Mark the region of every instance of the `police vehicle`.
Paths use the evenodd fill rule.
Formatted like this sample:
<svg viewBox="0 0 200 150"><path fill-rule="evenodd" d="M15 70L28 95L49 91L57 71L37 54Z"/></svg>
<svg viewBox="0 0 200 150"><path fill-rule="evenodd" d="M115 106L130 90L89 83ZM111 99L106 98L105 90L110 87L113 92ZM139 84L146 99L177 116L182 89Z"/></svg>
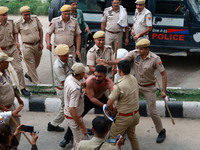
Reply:
<svg viewBox="0 0 200 150"><path fill-rule="evenodd" d="M153 27L152 32L149 33L149 37L151 42L151 50L158 54L162 54L176 56L186 56L190 53L200 53L200 8L198 4L198 0L146 0L146 8L152 12ZM107 7L111 6L111 0L78 0L78 6L84 13L84 17L86 21L89 26L92 33L94 34L96 31L101 30L101 21L103 10ZM131 32L132 25L134 21L133 18L136 7L135 0L121 0L121 5L125 7L128 13L129 31ZM59 9L64 4L68 4L68 0L52 0L49 10L49 21L60 14ZM87 34L83 37L85 48L85 52L94 44L93 39L91 34ZM129 50L135 49L135 43L130 33L130 41L128 46L123 47ZM124 31L124 38L125 36L125 29ZM124 43L125 38L122 42Z"/></svg>

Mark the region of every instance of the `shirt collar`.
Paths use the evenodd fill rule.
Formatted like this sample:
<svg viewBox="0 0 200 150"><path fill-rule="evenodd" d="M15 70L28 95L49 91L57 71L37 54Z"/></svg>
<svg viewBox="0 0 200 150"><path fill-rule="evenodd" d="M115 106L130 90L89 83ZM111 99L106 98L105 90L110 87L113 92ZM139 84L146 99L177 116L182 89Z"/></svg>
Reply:
<svg viewBox="0 0 200 150"><path fill-rule="evenodd" d="M98 51L100 51L100 49L95 43L94 48ZM104 52L105 49L105 45L104 48L102 52Z"/></svg>
<svg viewBox="0 0 200 150"><path fill-rule="evenodd" d="M121 75L118 80L118 83L124 80L125 79L130 77L130 74L126 75L125 74L122 78Z"/></svg>
<svg viewBox="0 0 200 150"><path fill-rule="evenodd" d="M59 57L57 58L59 62L63 65L64 65L66 64L62 61L61 61Z"/></svg>
<svg viewBox="0 0 200 150"><path fill-rule="evenodd" d="M25 23L25 21L23 17L22 18L22 23ZM30 17L30 19L29 24L32 20L32 17Z"/></svg>

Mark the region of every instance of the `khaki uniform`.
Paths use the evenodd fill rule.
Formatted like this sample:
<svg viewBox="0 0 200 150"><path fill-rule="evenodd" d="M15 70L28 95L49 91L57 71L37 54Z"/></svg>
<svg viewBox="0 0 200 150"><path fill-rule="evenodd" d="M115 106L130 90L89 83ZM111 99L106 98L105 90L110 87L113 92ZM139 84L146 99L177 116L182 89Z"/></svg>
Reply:
<svg viewBox="0 0 200 150"><path fill-rule="evenodd" d="M72 117L69 111L69 107L75 107L78 115L78 117L79 115L82 122L83 120L81 116L83 114L84 110L84 100L83 93L81 87L81 82L76 79L71 75L70 75L66 78L64 86L64 99L65 105L64 112L66 116L71 117ZM72 131L74 137L73 148L71 149L76 149L78 144L82 139L83 141L84 136L82 133L80 128L73 119L68 119L66 118L67 125L69 126Z"/></svg>
<svg viewBox="0 0 200 150"><path fill-rule="evenodd" d="M112 6L107 8L106 8L103 13L102 22L106 22L106 26L105 30L106 28L105 39L105 44L108 45L112 46L113 48L115 47L115 43L118 42L118 48L121 48L122 46L123 31L123 27L119 26L117 23L117 22L119 19L119 13L120 11L115 12L114 10L113 12ZM128 20L127 21L128 23Z"/></svg>
<svg viewBox="0 0 200 150"><path fill-rule="evenodd" d="M66 77L72 72L70 70L73 64L72 58L71 60L69 57L67 64L63 63L58 57L54 63L54 66L53 67L55 83L57 87L57 95L61 100L61 106L60 110L53 120L52 123L53 126L57 126L61 124L64 120L65 119L64 112L64 92L63 88L64 88L61 82L64 81L65 81Z"/></svg>
<svg viewBox="0 0 200 150"><path fill-rule="evenodd" d="M104 59L110 61L108 60L113 60L114 58L113 52L114 53L111 46L109 46L105 45L103 51L100 50L96 44L88 51L87 56L87 65L96 66L96 60L99 59Z"/></svg>
<svg viewBox="0 0 200 150"><path fill-rule="evenodd" d="M53 19L49 25L49 27L47 29L47 33L50 34L54 33L54 42L55 46L58 46L60 44L65 44L69 46L69 54L70 54L74 55L75 51L74 40L74 36L81 33L78 22L74 19L72 18L66 23L62 20L62 16L61 16Z"/></svg>
<svg viewBox="0 0 200 150"><path fill-rule="evenodd" d="M24 79L22 66L21 64L21 60L16 46L15 45L14 38L14 34L17 33L16 27L14 25L13 20L8 20L6 24L4 26L0 24L0 46L3 52L7 54L9 57L13 57L14 59L14 60L10 62L17 74L19 82L20 89L24 89L25 87L25 83Z"/></svg>
<svg viewBox="0 0 200 150"><path fill-rule="evenodd" d="M134 19L134 31L135 35L136 35L142 32L147 29L147 27L153 26L152 25L152 15L150 11L147 9L145 8L141 11L143 12L138 12L138 11L136 8ZM138 38L138 40L134 42L137 42L142 39L144 38L149 39L148 34L147 34L142 37Z"/></svg>
<svg viewBox="0 0 200 150"><path fill-rule="evenodd" d="M139 118L140 118L138 110L139 110L139 99L138 92L139 90L137 81L135 77L131 75L126 75L122 77L121 77L116 85L114 85L113 89L110 95L109 94L109 99L113 101L117 100L117 109L118 113L115 120L112 125L110 131L110 137L112 138L116 138L118 134L122 135L126 132L130 141L133 150L139 150L139 146L137 138L135 132L135 128L136 126L139 122ZM125 114L134 113L131 115L123 116L119 114L121 113Z"/></svg>
<svg viewBox="0 0 200 150"><path fill-rule="evenodd" d="M99 146L100 148L100 150L117 150L119 149L115 146L112 146L112 145L106 142L104 138L93 137L91 140L82 140L78 145L77 150L98 150ZM100 146L101 144L101 148Z"/></svg>
<svg viewBox="0 0 200 150"><path fill-rule="evenodd" d="M15 95L14 90L12 86L12 82L10 81L10 77L8 76L8 72L4 73L4 75L1 71L0 74L0 105L5 105L5 107L9 108L11 112L12 111L16 109L15 103L14 105L14 101ZM12 133L14 133L17 127L12 119L8 120L5 122L10 125ZM20 124L20 120L19 117L14 117L18 124ZM20 140L20 136L21 135L17 136L18 141ZM1 109L0 112L2 112Z"/></svg>
<svg viewBox="0 0 200 150"><path fill-rule="evenodd" d="M37 71L36 70L39 65L42 54L42 51L39 50L40 37L39 34L40 34L39 30L42 29L42 25L39 20L36 16L32 15L29 23L26 23L23 17L19 18L15 23L16 24L16 28L21 37L23 44L23 55L25 60L27 64L28 75L30 76L33 81L33 82L37 83L39 82L38 79ZM37 78L35 77L36 74Z"/></svg>
<svg viewBox="0 0 200 150"><path fill-rule="evenodd" d="M125 59L130 61L133 60L133 66L135 74L135 76L138 82L139 86L139 93L144 95L146 99L149 112L150 112L150 115L155 125L157 133L161 133L160 132L163 128L161 120L156 110L156 96L155 75L154 73L157 68L159 72L163 72L165 69L159 56L149 51L149 53L146 59L143 60L139 54L138 51L130 51L125 57Z"/></svg>

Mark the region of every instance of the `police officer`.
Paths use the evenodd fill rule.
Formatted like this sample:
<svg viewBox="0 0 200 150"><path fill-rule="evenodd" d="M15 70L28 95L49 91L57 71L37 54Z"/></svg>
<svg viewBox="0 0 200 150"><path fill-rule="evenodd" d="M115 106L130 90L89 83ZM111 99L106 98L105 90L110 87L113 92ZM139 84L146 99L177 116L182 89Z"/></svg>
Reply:
<svg viewBox="0 0 200 150"><path fill-rule="evenodd" d="M71 54L74 56L78 55L79 58L81 58L80 48L81 42L81 34L80 36L81 31L78 23L75 19L71 18L70 19L71 13L71 6L69 5L63 5L60 10L61 10L62 15L53 19L49 25L48 30L47 28L46 39L47 49L50 50L51 50L51 36L53 32L54 34L54 42L55 46L58 46L60 44L65 44L69 46L69 54ZM76 40L76 50L75 52L74 40L74 36ZM76 53L75 55L73 54Z"/></svg>
<svg viewBox="0 0 200 150"><path fill-rule="evenodd" d="M126 38L125 41L125 46L127 46L129 42L129 29L127 15L126 9L121 6L120 8L120 0L112 0L112 6L107 8L104 10L102 19L101 28L102 31L106 31L105 38L105 44L108 45L112 46L113 48L115 47L115 43L118 42L118 47L120 48L122 47L123 29L125 27ZM122 22L127 24L124 25L120 25L118 22L120 18L122 18ZM122 17L120 17L120 11L123 11L123 13Z"/></svg>
<svg viewBox="0 0 200 150"><path fill-rule="evenodd" d="M82 89L80 80L84 77L85 73L87 73L89 72L89 68L84 66L82 63L75 63L72 67L72 75L69 75L66 79L64 85L64 95L65 109L64 107L65 116L67 123L67 124L70 128L71 129L74 136L73 148L71 149L76 149L77 145L84 137L84 135L87 135L87 130L83 122L82 118L82 114L84 111L84 101Z"/></svg>
<svg viewBox="0 0 200 150"><path fill-rule="evenodd" d="M30 8L29 6L24 6L20 8L20 12L22 17L20 18L15 22L18 33L22 36L21 37L23 44L23 55L26 62L28 73L25 74L25 76L30 82L39 83L38 78L37 72L36 70L39 65L42 54L43 44L43 32L42 25L37 16L33 15L31 15Z"/></svg>
<svg viewBox="0 0 200 150"><path fill-rule="evenodd" d="M147 39L141 39L140 41L136 43L137 50L133 50L131 51L123 58L112 61L98 60L97 61L112 65L116 64L121 60L125 59L131 61L133 60L133 66L135 74L135 76L138 82L140 95L144 94L147 104L150 115L154 123L158 136L156 142L160 143L164 141L166 137L166 131L163 127L160 117L157 112L156 109L156 90L155 81L156 83L155 76L154 72L155 73L156 69L159 71L162 77L163 91L162 89L161 97L164 98L166 97L167 77L165 69L160 58L160 57L153 53L149 50L150 45L150 41Z"/></svg>
<svg viewBox="0 0 200 150"><path fill-rule="evenodd" d="M88 52L87 55L87 64L89 67L91 73L92 71L92 74L95 70L95 68L97 64L96 65L96 60L98 59L113 60L114 57L113 54L114 53L112 47L107 45L105 45L105 32L103 31L97 31L93 36L95 44Z"/></svg>
<svg viewBox="0 0 200 150"><path fill-rule="evenodd" d="M0 6L0 42L0 46L1 50L9 56L14 58L14 59L11 63L17 74L20 88L21 91L24 96L30 96L30 92L25 89L25 83L23 73L23 71L19 54L20 52L20 46L18 42L18 36L16 28L14 25L13 20L7 19L8 17L7 12L10 10L6 7L2 6Z"/></svg>
<svg viewBox="0 0 200 150"><path fill-rule="evenodd" d="M122 149L120 148L123 143L123 139L121 135L120 137L121 138L117 141L116 146L112 146L112 145L106 142L105 143L105 138L107 134L109 131L109 122L105 117L101 116L97 116L97 117L93 119L92 124L92 132L94 133L94 137L90 140L82 140L78 145L77 150L85 150L92 149L101 150L99 149L106 150L118 150Z"/></svg>
<svg viewBox="0 0 200 150"><path fill-rule="evenodd" d="M123 60L118 63L118 70L119 74L121 77L116 85L114 85L113 90L109 96L108 102L107 103L108 109L112 111L113 109L113 105L114 101L117 101L117 112L118 112L115 120L112 124L110 131L110 138L116 138L118 134L122 135L126 132L130 141L132 148L132 150L139 150L139 146L137 138L135 132L135 128L136 126L139 122L139 111L138 113L139 107L139 90L137 81L135 77L131 75L130 74L131 69L131 65L129 61L127 60Z"/></svg>
<svg viewBox="0 0 200 150"><path fill-rule="evenodd" d="M9 62L15 61L13 60L15 59L11 57L7 57L9 56L3 52L0 52L0 109L3 111L12 111L16 109L14 102L15 97L17 98L18 102L20 105L24 105L23 101L20 98L17 94L12 86L12 81L11 83L9 75L6 69L8 68ZM15 130L17 127L13 120L12 119L8 121L10 122L5 122L10 125L13 134L15 131ZM20 119L18 117L14 117L18 124L20 124ZM19 142L20 139L20 135L17 137Z"/></svg>
<svg viewBox="0 0 200 150"><path fill-rule="evenodd" d="M152 29L152 16L151 12L147 9L145 7L145 0L136 0L136 9L134 18L134 22L132 28L131 33L135 41L136 42L140 41L139 40L144 38L149 39L148 34Z"/></svg>
<svg viewBox="0 0 200 150"><path fill-rule="evenodd" d="M58 56L55 62L53 67L55 82L57 86L57 94L61 101L61 107L59 112L55 117L52 122L50 122L49 121L47 130L49 131L53 131L60 132L64 131L64 128L58 126L64 121L65 118L64 113L64 89L63 91L64 86L64 82L66 78L71 72L72 71L70 71L73 64L73 62L72 58L69 58L69 49L68 45L64 44L61 44L56 47L55 51Z"/></svg>

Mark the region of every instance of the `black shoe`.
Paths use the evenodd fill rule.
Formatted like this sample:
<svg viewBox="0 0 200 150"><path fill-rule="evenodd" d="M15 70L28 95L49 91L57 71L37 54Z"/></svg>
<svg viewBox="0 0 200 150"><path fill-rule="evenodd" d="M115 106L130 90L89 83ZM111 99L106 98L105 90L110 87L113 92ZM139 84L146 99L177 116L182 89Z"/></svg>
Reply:
<svg viewBox="0 0 200 150"><path fill-rule="evenodd" d="M156 141L157 143L161 143L165 140L166 136L166 130L164 128L159 134Z"/></svg>
<svg viewBox="0 0 200 150"><path fill-rule="evenodd" d="M60 147L65 148L65 147L70 141L71 140L67 140L63 139L59 144Z"/></svg>
<svg viewBox="0 0 200 150"><path fill-rule="evenodd" d="M22 95L26 96L30 96L30 92L25 89L22 89L21 91Z"/></svg>
<svg viewBox="0 0 200 150"><path fill-rule="evenodd" d="M64 128L63 127L55 126L54 126L49 122L48 124L47 131L51 131L62 132L64 131Z"/></svg>
<svg viewBox="0 0 200 150"><path fill-rule="evenodd" d="M25 78L26 78L31 82L33 82L30 76L26 73L25 74Z"/></svg>

